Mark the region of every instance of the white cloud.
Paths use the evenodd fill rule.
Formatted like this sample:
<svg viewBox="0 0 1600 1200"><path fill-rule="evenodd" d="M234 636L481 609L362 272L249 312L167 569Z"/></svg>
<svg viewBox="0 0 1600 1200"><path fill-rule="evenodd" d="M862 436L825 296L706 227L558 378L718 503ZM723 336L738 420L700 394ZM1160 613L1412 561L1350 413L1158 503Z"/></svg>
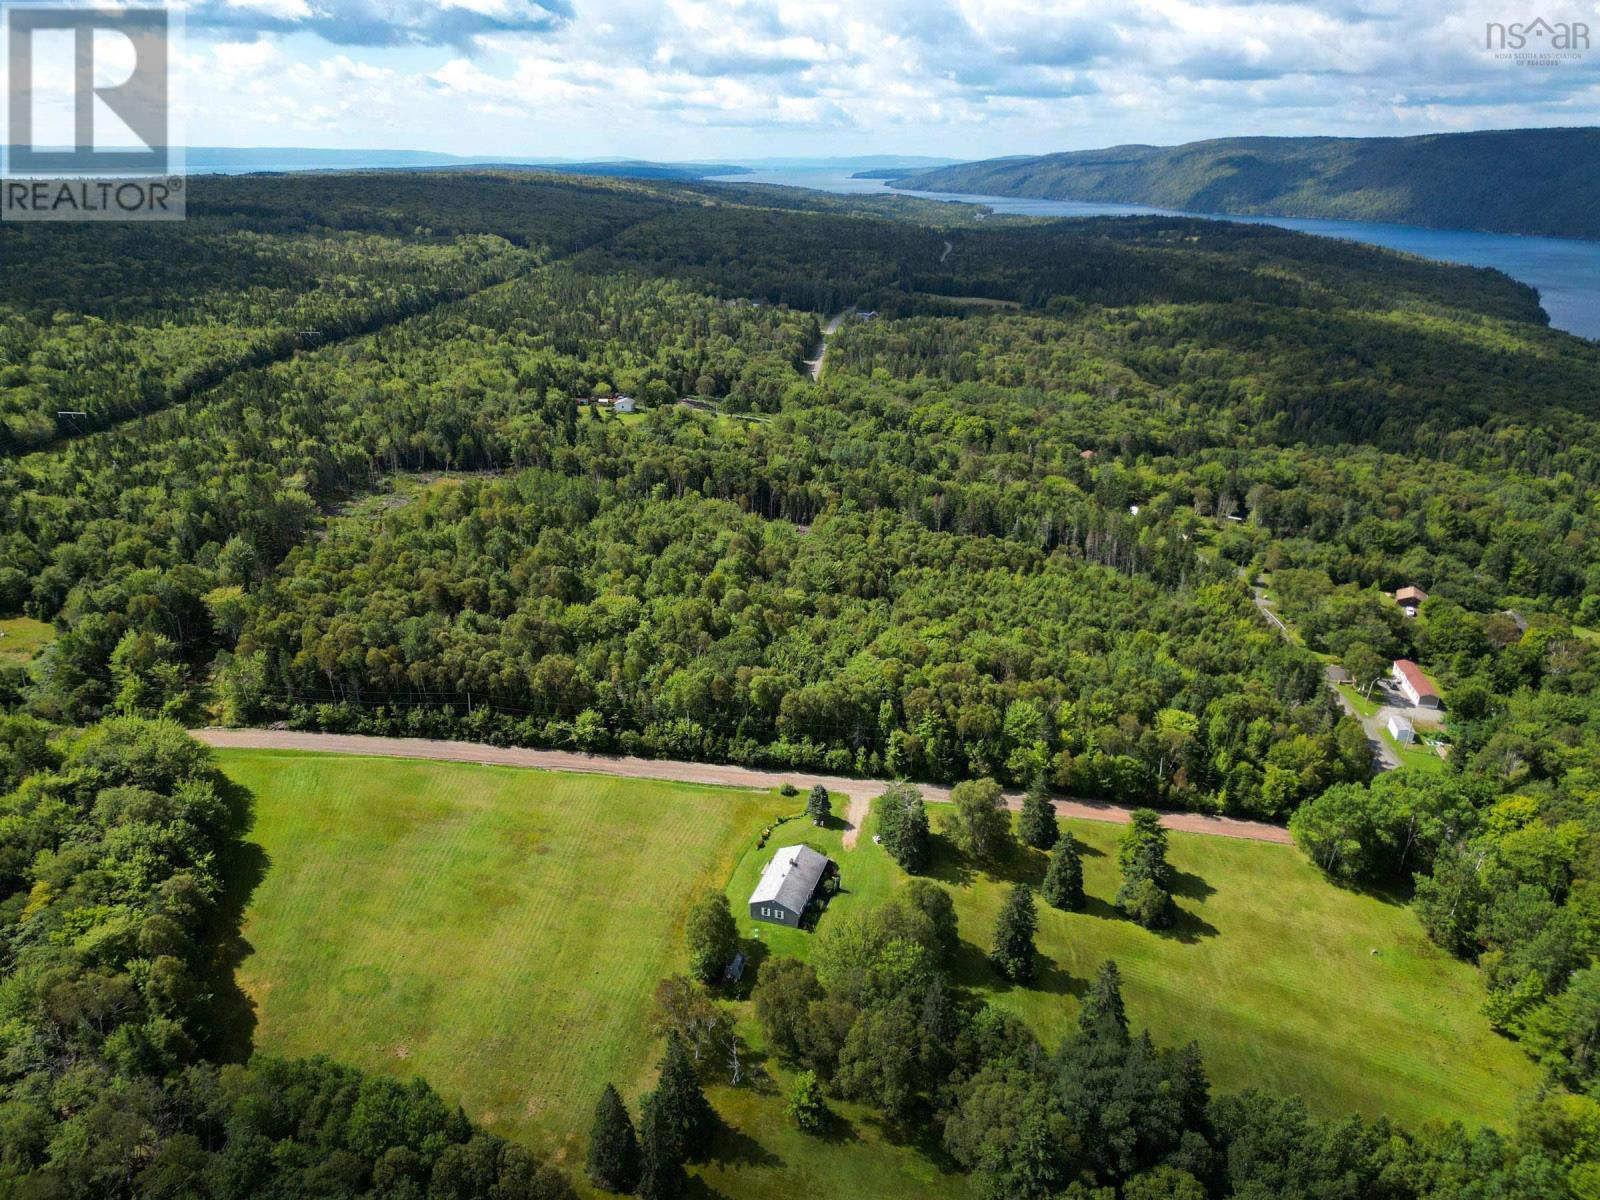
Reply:
<svg viewBox="0 0 1600 1200"><path fill-rule="evenodd" d="M242 130L213 140L240 143L254 117L242 109L276 87L267 108L279 121L344 119L343 144L412 146L503 154L626 154L656 158L891 149L972 156L1242 133L1410 133L1428 129L1589 122L1599 120L1600 56L1542 73L1494 61L1482 48L1484 21L1504 18L1504 0L1467 0L1445 12L1414 0L1133 0L1115 8L1095 0L577 0L445 0L424 17L413 0L395 3L389 38L371 0L226 0L261 12L268 36L256 42L237 32L218 40L191 124ZM299 33L300 27L322 29L341 49ZM1556 0L1550 18L1567 15Z"/></svg>
<svg viewBox="0 0 1600 1200"><path fill-rule="evenodd" d="M238 10L247 10L260 13L266 16L286 21L302 21L310 19L313 15L313 11L306 0L226 0L227 7Z"/></svg>

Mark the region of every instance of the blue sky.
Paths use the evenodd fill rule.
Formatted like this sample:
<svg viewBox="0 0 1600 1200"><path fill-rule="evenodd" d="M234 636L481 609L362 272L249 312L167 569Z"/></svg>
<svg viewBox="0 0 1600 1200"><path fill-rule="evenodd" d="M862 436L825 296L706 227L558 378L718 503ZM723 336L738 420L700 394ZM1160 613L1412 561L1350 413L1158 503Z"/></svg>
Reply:
<svg viewBox="0 0 1600 1200"><path fill-rule="evenodd" d="M1319 3L1218 3L1207 0L1056 0L782 0L190 0L179 80L188 144L410 148L476 154L714 158L890 152L966 158L1236 134L1399 134L1481 128L1600 123L1600 50L1549 69L1498 60L1485 47L1485 22L1588 20L1600 44L1600 8L1531 0L1329 0Z"/></svg>

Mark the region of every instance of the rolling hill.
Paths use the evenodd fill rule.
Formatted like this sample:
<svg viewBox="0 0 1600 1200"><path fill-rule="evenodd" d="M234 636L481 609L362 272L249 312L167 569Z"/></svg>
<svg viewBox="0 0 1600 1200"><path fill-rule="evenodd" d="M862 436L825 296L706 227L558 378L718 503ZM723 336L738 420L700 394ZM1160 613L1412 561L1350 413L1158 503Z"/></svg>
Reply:
<svg viewBox="0 0 1600 1200"><path fill-rule="evenodd" d="M1226 138L1168 147L1132 145L1031 157L1001 158L905 174L891 180L893 186L931 191L1142 204L1200 212L1334 218L1577 238L1600 238L1600 128L1493 131L1403 138Z"/></svg>

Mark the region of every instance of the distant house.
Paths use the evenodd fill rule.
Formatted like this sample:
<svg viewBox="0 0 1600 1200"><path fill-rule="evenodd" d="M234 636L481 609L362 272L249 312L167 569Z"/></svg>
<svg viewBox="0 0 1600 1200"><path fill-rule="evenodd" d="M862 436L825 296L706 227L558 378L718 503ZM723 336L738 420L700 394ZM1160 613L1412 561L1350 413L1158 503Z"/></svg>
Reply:
<svg viewBox="0 0 1600 1200"><path fill-rule="evenodd" d="M768 864L749 900L750 918L797 928L817 889L835 865L826 856L804 845L792 845L779 850Z"/></svg>
<svg viewBox="0 0 1600 1200"><path fill-rule="evenodd" d="M1410 660L1400 659L1393 663L1392 676L1396 685L1404 696L1415 706L1431 708L1442 708L1442 702L1438 692L1425 676L1417 664Z"/></svg>
<svg viewBox="0 0 1600 1200"><path fill-rule="evenodd" d="M612 402L613 410L618 413L631 413L635 412L635 401L632 397L624 395L618 395L614 397Z"/></svg>
<svg viewBox="0 0 1600 1200"><path fill-rule="evenodd" d="M1428 594L1420 588L1413 586L1408 586L1399 589L1394 594L1395 601L1403 610L1408 617L1415 617L1422 603L1428 598Z"/></svg>
<svg viewBox="0 0 1600 1200"><path fill-rule="evenodd" d="M1394 714L1388 719L1387 726L1389 732L1396 742L1405 745L1414 743L1416 739L1415 731L1413 725L1404 715Z"/></svg>

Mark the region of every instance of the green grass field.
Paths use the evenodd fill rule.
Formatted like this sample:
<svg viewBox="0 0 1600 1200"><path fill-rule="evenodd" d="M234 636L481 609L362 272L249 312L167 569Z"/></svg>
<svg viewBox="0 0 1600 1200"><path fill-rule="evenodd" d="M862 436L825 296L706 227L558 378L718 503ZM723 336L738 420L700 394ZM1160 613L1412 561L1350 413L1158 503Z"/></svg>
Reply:
<svg viewBox="0 0 1600 1200"><path fill-rule="evenodd" d="M422 1074L499 1132L551 1139L585 1125L599 1088L608 1078L632 1094L646 1083L655 1055L647 1024L652 989L663 975L682 968L681 923L695 887L725 878L742 839L788 802L754 793L489 767L278 752L221 752L223 768L256 794L255 840L270 862L247 913L243 934L254 950L239 970L240 985L258 1003L257 1047L293 1055L325 1051L367 1067Z"/></svg>
<svg viewBox="0 0 1600 1200"><path fill-rule="evenodd" d="M0 666L21 666L30 662L55 638L52 625L27 617L0 618Z"/></svg>
<svg viewBox="0 0 1600 1200"><path fill-rule="evenodd" d="M1118 885L1116 850L1121 828L1104 822L1074 821L1066 823L1085 849L1086 912L1069 915L1039 904L1041 970L1034 988L1011 988L991 971L985 957L1005 890L1013 879L1042 880L1047 857L1028 850L1006 867L1004 881L973 871L947 851L936 857L932 876L956 892L962 943L956 978L1024 1017L1052 1050L1075 1023L1078 996L1106 957L1119 961L1131 1020L1150 1027L1159 1044L1199 1041L1217 1091L1257 1087L1301 1095L1321 1114L1384 1112L1411 1124L1433 1116L1502 1123L1537 1073L1522 1051L1494 1033L1478 1011L1485 995L1477 971L1431 945L1409 909L1393 901L1333 887L1291 847L1197 834L1172 833L1170 859L1178 873L1179 926L1165 935L1149 932L1120 917L1109 903ZM747 895L771 849L798 840L835 855L839 836L794 821L778 828L766 852L748 851L728 887L743 929L781 953L806 953L810 935L747 920L736 901ZM865 835L856 849L842 856L844 894L822 920L890 893L905 876Z"/></svg>
<svg viewBox="0 0 1600 1200"><path fill-rule="evenodd" d="M804 799L724 789L465 765L271 751L219 751L223 771L256 795L252 841L266 853L266 871L246 910L242 937L251 949L238 971L239 984L256 1005L255 1048L285 1055L326 1053L371 1069L426 1076L445 1096L498 1133L527 1141L574 1168L581 1189L582 1142L601 1085L613 1080L631 1103L651 1086L659 1048L648 1027L654 985L685 967L681 922L696 887L722 883L764 824L803 805ZM705 1174L717 1192L755 1197L778 1185L799 1184L845 1200L891 1195L967 1196L966 1178L944 1172L915 1146L896 1145L863 1114L846 1112L848 1135L820 1144L795 1131L783 1116L780 1084L769 1077L765 1087L711 1089L712 1100L734 1128ZM763 1074L758 1037L750 1067Z"/></svg>
<svg viewBox="0 0 1600 1200"><path fill-rule="evenodd" d="M649 1087L658 1050L647 1028L651 991L661 977L683 969L682 914L698 885L726 882L743 930L779 953L806 953L811 936L745 920L743 900L774 848L805 840L841 860L845 890L822 921L891 893L904 878L868 835L843 852L838 831L790 820L757 852L759 829L804 800L732 790L465 765L282 752L219 751L222 769L255 794L254 839L267 866L246 910L240 984L257 1005L256 1048L283 1054L327 1053L372 1069L425 1076L475 1118L577 1166L593 1100L608 1079L632 1101ZM1046 961L1036 990L1001 989L983 957L1004 884L941 857L935 874L957 891L963 941L958 978L1026 1017L1051 1047L1075 1020L1076 994L1105 956L1122 964L1131 1016L1166 1043L1198 1038L1218 1091L1252 1084L1302 1093L1320 1113L1385 1111L1410 1123L1434 1115L1501 1122L1534 1072L1522 1055L1487 1029L1476 972L1431 948L1405 907L1332 888L1290 848L1195 835L1173 835L1185 919L1172 937L1146 933L1110 912L1117 826L1079 822L1092 910L1072 915L1043 910L1039 945ZM759 1033L740 1004L758 1086L711 1091L732 1129L704 1180L723 1196L764 1196L802 1187L845 1200L889 1195L968 1196L968 1185L925 1146L899 1144L866 1114L845 1106L842 1135L821 1143L795 1132L780 1112L786 1073L761 1057ZM1020 876L1040 873L1043 859L1030 853L1011 866Z"/></svg>

